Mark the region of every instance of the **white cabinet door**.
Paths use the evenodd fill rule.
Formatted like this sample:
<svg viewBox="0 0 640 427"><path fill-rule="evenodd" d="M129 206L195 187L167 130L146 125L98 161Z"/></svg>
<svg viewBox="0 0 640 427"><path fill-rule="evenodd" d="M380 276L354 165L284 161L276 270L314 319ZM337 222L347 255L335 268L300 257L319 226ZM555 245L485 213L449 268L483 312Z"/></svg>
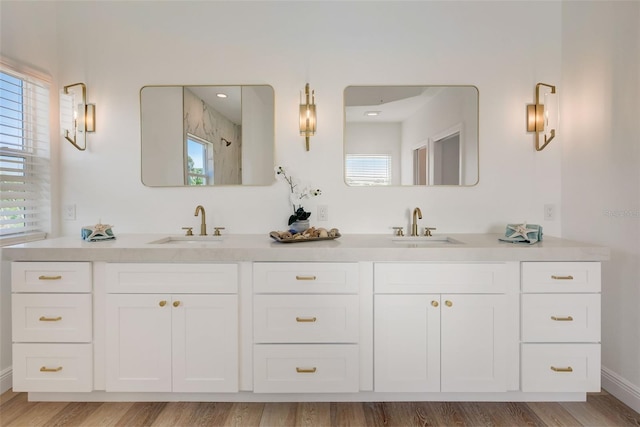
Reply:
<svg viewBox="0 0 640 427"><path fill-rule="evenodd" d="M152 392L171 391L171 299L170 295L152 294L108 294L106 298L106 391L147 391Z"/></svg>
<svg viewBox="0 0 640 427"><path fill-rule="evenodd" d="M173 295L171 307L172 317L173 362L173 392L238 392L238 324L237 295Z"/></svg>
<svg viewBox="0 0 640 427"><path fill-rule="evenodd" d="M440 390L440 295L375 295L374 326L375 391L396 392L431 392Z"/></svg>
<svg viewBox="0 0 640 427"><path fill-rule="evenodd" d="M441 296L441 392L476 392L506 391L507 354L506 341L506 295L474 295L450 294Z"/></svg>

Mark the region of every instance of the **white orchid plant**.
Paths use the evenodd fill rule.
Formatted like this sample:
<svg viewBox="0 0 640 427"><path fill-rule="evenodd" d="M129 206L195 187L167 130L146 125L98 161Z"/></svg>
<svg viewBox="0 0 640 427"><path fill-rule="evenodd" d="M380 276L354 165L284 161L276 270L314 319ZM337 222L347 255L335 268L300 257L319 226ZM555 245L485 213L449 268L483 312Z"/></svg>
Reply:
<svg viewBox="0 0 640 427"><path fill-rule="evenodd" d="M318 188L314 189L307 185L304 186L293 178L291 175L287 174L286 170L281 166L275 167L276 177L281 177L289 184L290 190L290 201L292 205L293 214L289 217L288 226L299 220L306 220L310 217L311 213L305 211L302 205L303 201L312 197L321 195L321 190Z"/></svg>

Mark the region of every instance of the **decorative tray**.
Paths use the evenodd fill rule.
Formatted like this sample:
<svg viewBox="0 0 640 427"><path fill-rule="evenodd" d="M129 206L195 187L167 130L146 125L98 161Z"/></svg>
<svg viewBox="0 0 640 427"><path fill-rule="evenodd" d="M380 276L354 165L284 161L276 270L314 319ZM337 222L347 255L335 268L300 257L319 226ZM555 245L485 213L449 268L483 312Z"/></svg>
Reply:
<svg viewBox="0 0 640 427"><path fill-rule="evenodd" d="M271 232L269 236L276 241L282 243L297 243L328 240L333 240L342 236L338 233L333 237L310 237L288 238L281 238L277 232Z"/></svg>

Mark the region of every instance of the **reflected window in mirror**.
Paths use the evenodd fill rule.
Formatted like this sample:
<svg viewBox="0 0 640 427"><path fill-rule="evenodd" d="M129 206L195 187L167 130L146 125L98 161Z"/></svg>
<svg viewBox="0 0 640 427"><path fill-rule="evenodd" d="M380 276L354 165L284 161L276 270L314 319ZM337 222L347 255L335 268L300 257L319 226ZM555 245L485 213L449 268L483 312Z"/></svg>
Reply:
<svg viewBox="0 0 640 427"><path fill-rule="evenodd" d="M266 85L202 86L144 86L140 92L141 122L141 176L143 184L154 187L168 186L270 185L274 179L273 173L275 152L274 99L273 87ZM195 151L206 149L206 154L192 156L193 164L189 162L189 148ZM193 142L187 140L194 137ZM222 93L227 97L220 97Z"/></svg>
<svg viewBox="0 0 640 427"><path fill-rule="evenodd" d="M385 154L347 154L345 160L345 180L348 185L355 186L391 185L392 177L391 161L392 161L391 155Z"/></svg>
<svg viewBox="0 0 640 427"><path fill-rule="evenodd" d="M186 146L187 150L187 162L185 166L186 176L186 181L187 185L195 186L200 185L213 185L213 167L214 163L213 154L213 144L210 142L187 133L187 142Z"/></svg>
<svg viewBox="0 0 640 427"><path fill-rule="evenodd" d="M390 182L372 180L368 185L436 185L469 186L477 184L479 177L478 136L479 114L479 102L478 89L474 86L348 86L344 92L344 110L345 124L344 128L345 182L349 185L364 185L350 178L348 159L354 156L388 155L392 173L389 178Z"/></svg>

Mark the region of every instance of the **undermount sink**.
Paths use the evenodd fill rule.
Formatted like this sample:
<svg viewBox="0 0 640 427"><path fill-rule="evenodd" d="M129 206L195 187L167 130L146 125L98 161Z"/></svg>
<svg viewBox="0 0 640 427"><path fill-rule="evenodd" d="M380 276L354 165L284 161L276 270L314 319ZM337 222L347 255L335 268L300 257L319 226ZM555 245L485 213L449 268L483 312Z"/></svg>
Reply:
<svg viewBox="0 0 640 427"><path fill-rule="evenodd" d="M159 244L180 245L191 244L210 245L214 245L219 244L223 242L223 236L167 236L167 237L149 242L147 244Z"/></svg>
<svg viewBox="0 0 640 427"><path fill-rule="evenodd" d="M433 236L401 236L393 237L392 240L394 244L407 246L412 247L429 246L433 245L462 244L463 242L444 235L437 235Z"/></svg>

